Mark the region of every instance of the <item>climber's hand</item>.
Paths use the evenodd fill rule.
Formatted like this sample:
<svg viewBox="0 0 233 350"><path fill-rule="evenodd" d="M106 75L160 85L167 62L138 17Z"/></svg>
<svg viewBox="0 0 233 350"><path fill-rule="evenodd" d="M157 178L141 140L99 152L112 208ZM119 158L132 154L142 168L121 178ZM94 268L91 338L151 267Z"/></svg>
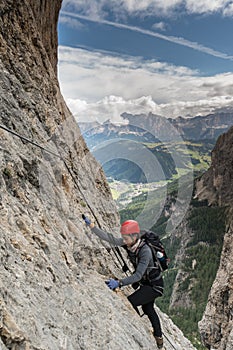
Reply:
<svg viewBox="0 0 233 350"><path fill-rule="evenodd" d="M89 225L90 227L91 223L90 219L83 214L82 213L82 218L85 222L88 227Z"/></svg>
<svg viewBox="0 0 233 350"><path fill-rule="evenodd" d="M106 282L107 286L112 290L114 290L119 287L119 281L111 278L107 281Z"/></svg>

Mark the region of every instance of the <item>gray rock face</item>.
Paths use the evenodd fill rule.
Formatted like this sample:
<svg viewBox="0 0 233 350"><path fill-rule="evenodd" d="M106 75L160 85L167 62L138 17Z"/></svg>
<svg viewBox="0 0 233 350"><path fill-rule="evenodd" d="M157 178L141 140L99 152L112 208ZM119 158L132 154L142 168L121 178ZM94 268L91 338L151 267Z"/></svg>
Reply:
<svg viewBox="0 0 233 350"><path fill-rule="evenodd" d="M49 1L0 0L0 89L1 109L0 124L29 139L54 153L49 153L11 134L0 128L0 258L1 262L0 279L0 349L25 350L86 350L155 349L155 343L150 333L148 320L139 317L130 306L124 294L117 294L108 290L104 282L109 275L121 276L117 263L104 246L85 228L80 215L84 212L104 228L110 230L119 228L119 217L102 170L90 154L82 138L78 127L66 106L60 93L56 75L56 38L51 37L55 32L57 17L61 1ZM167 350L173 349L172 343L177 350L195 349L190 343L165 315L160 314L166 338ZM51 30L46 30L46 25L51 22ZM126 294L131 291L126 289Z"/></svg>
<svg viewBox="0 0 233 350"><path fill-rule="evenodd" d="M233 165L232 161L233 151L232 145L233 135L233 127L228 132L220 137L212 153L212 163L210 169L201 179L197 184L197 196L201 199L207 199L210 204L228 207L228 229L225 236L220 264L218 272L210 293L207 307L202 320L199 325L200 332L206 345L215 349L224 350L233 349L233 317L232 313L233 307L233 276L232 272L233 260L233 232L232 209L232 205L233 187L232 183Z"/></svg>
<svg viewBox="0 0 233 350"><path fill-rule="evenodd" d="M232 315L233 305L233 279L232 268L233 260L232 256L233 252L232 235L232 226L231 229L227 232L225 236L223 248L220 265L215 281L213 285L208 299L208 303L203 317L199 324L201 335L206 345L210 345L214 349L228 350L233 348L233 319Z"/></svg>
<svg viewBox="0 0 233 350"><path fill-rule="evenodd" d="M57 23L60 7L61 9L62 0L56 0L50 1L44 0L36 1L32 0L28 0L28 4L29 3L34 15L34 18L37 24L37 28L42 40L45 49L48 55L50 63L51 63L53 68L56 73L57 71L57 47L58 43L57 36Z"/></svg>

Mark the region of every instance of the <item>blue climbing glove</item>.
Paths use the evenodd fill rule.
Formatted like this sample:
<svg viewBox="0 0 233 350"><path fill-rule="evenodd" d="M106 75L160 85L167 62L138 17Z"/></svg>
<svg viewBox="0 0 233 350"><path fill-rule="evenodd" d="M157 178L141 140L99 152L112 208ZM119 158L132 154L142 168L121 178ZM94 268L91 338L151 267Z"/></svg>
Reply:
<svg viewBox="0 0 233 350"><path fill-rule="evenodd" d="M83 214L82 213L82 218L85 222L87 226L90 226L91 222L90 219Z"/></svg>
<svg viewBox="0 0 233 350"><path fill-rule="evenodd" d="M119 281L114 279L108 279L110 280L106 281L107 286L112 290L114 290L119 287Z"/></svg>

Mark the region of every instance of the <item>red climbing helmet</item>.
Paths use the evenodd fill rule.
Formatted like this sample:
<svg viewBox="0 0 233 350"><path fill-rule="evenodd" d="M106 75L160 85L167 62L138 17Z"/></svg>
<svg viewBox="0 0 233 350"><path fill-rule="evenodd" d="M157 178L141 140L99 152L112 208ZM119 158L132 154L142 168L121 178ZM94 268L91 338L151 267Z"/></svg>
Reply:
<svg viewBox="0 0 233 350"><path fill-rule="evenodd" d="M124 222L123 222L121 226L121 230L120 231L122 235L126 235L136 233L140 233L140 228L138 222L134 220L128 220Z"/></svg>

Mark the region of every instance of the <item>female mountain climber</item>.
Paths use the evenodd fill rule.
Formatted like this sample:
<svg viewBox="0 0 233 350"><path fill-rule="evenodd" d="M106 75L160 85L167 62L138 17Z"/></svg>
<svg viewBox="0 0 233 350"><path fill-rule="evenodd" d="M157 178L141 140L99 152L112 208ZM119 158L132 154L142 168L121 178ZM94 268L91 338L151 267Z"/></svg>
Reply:
<svg viewBox="0 0 233 350"><path fill-rule="evenodd" d="M143 313L148 316L153 328L153 332L157 345L158 349L164 349L163 344L163 340L160 321L158 316L154 308L154 303L155 299L163 294L163 280L161 270L155 267L151 249L140 237L140 230L138 222L133 220L126 220L121 226L121 237L117 238L112 235L112 234L105 232L99 228L85 216L83 214L83 218L87 226L89 226L94 233L102 240L108 241L111 245L124 247L126 249L129 258L135 269L134 273L131 275L119 280L110 278L106 283L111 290L131 284L136 291L128 297L128 299L134 308L139 314L138 306L142 306Z"/></svg>

